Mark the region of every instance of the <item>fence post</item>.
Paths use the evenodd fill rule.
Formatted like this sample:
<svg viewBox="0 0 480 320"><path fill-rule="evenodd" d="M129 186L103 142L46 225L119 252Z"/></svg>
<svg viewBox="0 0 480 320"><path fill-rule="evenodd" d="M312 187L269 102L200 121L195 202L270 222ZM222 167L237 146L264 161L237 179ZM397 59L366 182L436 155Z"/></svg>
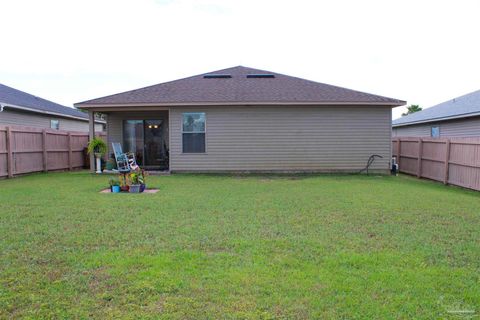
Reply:
<svg viewBox="0 0 480 320"><path fill-rule="evenodd" d="M422 144L423 146L423 142L422 138L418 138L418 154L417 171L417 177L420 178L422 173L422 154L423 149Z"/></svg>
<svg viewBox="0 0 480 320"><path fill-rule="evenodd" d="M46 129L43 129L42 132L42 142L43 160L43 171L46 172L48 171L48 161L47 150L46 146L47 134Z"/></svg>
<svg viewBox="0 0 480 320"><path fill-rule="evenodd" d="M10 127L6 126L6 137L7 157L7 168L8 178L12 178L13 176L13 160L12 139L13 141L11 132Z"/></svg>
<svg viewBox="0 0 480 320"><path fill-rule="evenodd" d="M401 139L399 138L397 138L396 152L397 156L397 162L399 170L400 172L400 160L401 154L400 156L401 150Z"/></svg>
<svg viewBox="0 0 480 320"><path fill-rule="evenodd" d="M72 143L71 134L69 131L68 134L68 167L69 171L73 170L72 169Z"/></svg>
<svg viewBox="0 0 480 320"><path fill-rule="evenodd" d="M443 183L446 184L448 183L449 173L449 167L450 149L450 139L447 139L446 142L446 151L445 160L444 175L444 179Z"/></svg>

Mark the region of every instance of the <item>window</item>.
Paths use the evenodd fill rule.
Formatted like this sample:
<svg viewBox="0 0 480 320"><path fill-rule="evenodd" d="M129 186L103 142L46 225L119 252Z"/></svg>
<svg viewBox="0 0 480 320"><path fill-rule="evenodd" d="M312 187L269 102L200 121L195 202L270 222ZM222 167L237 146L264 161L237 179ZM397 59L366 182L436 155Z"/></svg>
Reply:
<svg viewBox="0 0 480 320"><path fill-rule="evenodd" d="M438 126L435 126L431 127L431 137L440 137L440 128Z"/></svg>
<svg viewBox="0 0 480 320"><path fill-rule="evenodd" d="M205 153L205 134L206 130L205 121L205 113L201 112L197 112L193 113L183 113L182 122L182 133L183 149L183 153Z"/></svg>
<svg viewBox="0 0 480 320"><path fill-rule="evenodd" d="M51 120L50 125L51 129L59 130L59 120Z"/></svg>

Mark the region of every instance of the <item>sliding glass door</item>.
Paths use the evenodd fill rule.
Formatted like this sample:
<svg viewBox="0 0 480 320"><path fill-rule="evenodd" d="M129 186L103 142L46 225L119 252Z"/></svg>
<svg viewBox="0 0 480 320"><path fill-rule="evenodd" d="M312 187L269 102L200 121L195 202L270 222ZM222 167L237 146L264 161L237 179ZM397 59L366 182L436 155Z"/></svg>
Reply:
<svg viewBox="0 0 480 320"><path fill-rule="evenodd" d="M164 166L169 164L165 163L167 157L166 146L167 141L166 141L165 137L167 137L166 127L164 124L164 120L144 120L144 160L146 166Z"/></svg>
<svg viewBox="0 0 480 320"><path fill-rule="evenodd" d="M124 120L123 127L124 151L135 153L136 159L138 164L148 169L163 170L168 169L168 129L167 122L163 119L159 120Z"/></svg>
<svg viewBox="0 0 480 320"><path fill-rule="evenodd" d="M144 151L144 131L143 120L124 120L123 132L124 144L124 152L134 152L136 160L139 165L143 165Z"/></svg>

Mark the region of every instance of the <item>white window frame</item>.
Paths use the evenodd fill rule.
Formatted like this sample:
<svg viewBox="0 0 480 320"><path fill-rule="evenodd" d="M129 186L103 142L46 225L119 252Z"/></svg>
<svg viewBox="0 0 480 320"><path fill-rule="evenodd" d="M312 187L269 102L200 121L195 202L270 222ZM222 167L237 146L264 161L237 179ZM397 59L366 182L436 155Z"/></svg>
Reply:
<svg viewBox="0 0 480 320"><path fill-rule="evenodd" d="M60 130L60 123L58 119L51 119L50 122L50 128L56 130ZM56 123L56 125L54 128L53 124Z"/></svg>
<svg viewBox="0 0 480 320"><path fill-rule="evenodd" d="M430 129L430 136L433 138L439 138L440 136L440 126L431 126ZM433 133L434 128L437 128L438 134L438 136L434 136Z"/></svg>
<svg viewBox="0 0 480 320"><path fill-rule="evenodd" d="M189 111L185 112L182 112L181 117L181 129L182 145L181 143L182 149L182 154L206 154L207 152L207 113L203 111ZM204 152L184 152L183 149L183 137L184 133L203 133L204 135L204 140L205 148ZM183 125L184 117L187 114L203 114L204 116L204 130L203 132L197 131L184 131Z"/></svg>

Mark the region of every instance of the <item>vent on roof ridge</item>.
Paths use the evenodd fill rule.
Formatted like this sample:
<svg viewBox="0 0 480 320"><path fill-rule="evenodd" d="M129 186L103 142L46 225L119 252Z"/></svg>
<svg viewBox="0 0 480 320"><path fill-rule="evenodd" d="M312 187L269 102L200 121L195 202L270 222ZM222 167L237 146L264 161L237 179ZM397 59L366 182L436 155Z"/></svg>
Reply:
<svg viewBox="0 0 480 320"><path fill-rule="evenodd" d="M246 78L275 78L275 75L273 74L247 74Z"/></svg>
<svg viewBox="0 0 480 320"><path fill-rule="evenodd" d="M229 74L205 74L203 77L203 78L208 79L216 79L220 78L221 79L227 78L231 78L233 77Z"/></svg>

